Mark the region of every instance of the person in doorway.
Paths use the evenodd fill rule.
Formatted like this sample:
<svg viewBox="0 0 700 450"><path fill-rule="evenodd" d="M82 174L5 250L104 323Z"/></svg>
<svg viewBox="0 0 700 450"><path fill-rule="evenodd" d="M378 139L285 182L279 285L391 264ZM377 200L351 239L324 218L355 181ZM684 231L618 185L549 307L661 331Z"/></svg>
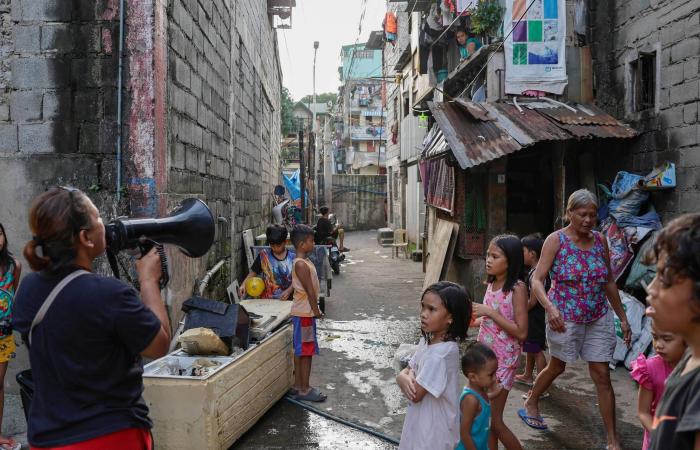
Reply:
<svg viewBox="0 0 700 450"><path fill-rule="evenodd" d="M460 60L464 60L467 59L481 47L479 40L473 37L468 37L467 32L463 29L458 29L455 33L455 38L460 55Z"/></svg>
<svg viewBox="0 0 700 450"><path fill-rule="evenodd" d="M307 258L314 247L314 230L306 225L301 224L295 226L291 234L291 239L296 251L297 257L294 261L292 276L292 283L294 291L291 313L293 328L294 363L295 383L289 394L298 400L317 402L324 402L327 397L316 388L311 388L309 382L313 356L318 355L319 351L316 332L316 319L323 317L318 304L318 298L320 287L315 265Z"/></svg>
<svg viewBox="0 0 700 450"><path fill-rule="evenodd" d="M523 268L523 250L519 237L511 235L502 235L494 238L487 248L486 269L488 277L488 285L482 304L475 304L474 309L477 319L474 325L479 325L478 341L487 345L494 351L498 360L497 379L500 389L492 394L492 416L489 440L489 448L497 449L499 440L507 450L523 450L520 442L504 421L503 414L509 393L512 388L519 362L522 342L526 339L528 322L527 309L527 288L521 280Z"/></svg>
<svg viewBox="0 0 700 450"><path fill-rule="evenodd" d="M460 362L458 341L462 341L467 337L468 319L471 315L472 303L468 294L460 285L446 281L441 281L429 286L422 295L420 317L422 338L407 367L398 374L396 381L403 394L409 401L400 439L399 450L454 450L460 440L459 400L460 396Z"/></svg>
<svg viewBox="0 0 700 450"><path fill-rule="evenodd" d="M545 310L539 303L531 288L532 280L541 252L544 241L539 234L532 234L521 239L524 255L524 265L529 270L526 282L529 297L528 304L528 337L523 345L523 350L526 354L526 365L522 374L516 375L515 381L532 387L533 379L533 371L536 367L538 374L544 370L546 363L544 352L546 345ZM545 281L545 290L548 291L551 283L548 276ZM549 394L545 392L543 399Z"/></svg>
<svg viewBox="0 0 700 450"><path fill-rule="evenodd" d="M15 358L15 343L13 335L12 317L14 298L21 274L21 263L10 253L8 241L4 227L0 223L0 424L2 424L3 414L5 377L10 359ZM22 445L13 439L0 435L0 449L6 449L19 450Z"/></svg>
<svg viewBox="0 0 700 450"><path fill-rule="evenodd" d="M111 450L151 450L153 446L148 408L142 397L143 387L141 357L160 358L168 352L170 341L170 324L160 291L161 263L155 248L136 262L141 296L130 286L117 279L93 274L93 262L106 251L105 228L97 208L83 192L75 188L57 187L44 192L33 201L29 214L29 224L33 237L24 247L24 256L34 272L22 279L15 303L14 326L28 344L34 388L28 423L28 439L32 449Z"/></svg>
<svg viewBox="0 0 700 450"><path fill-rule="evenodd" d="M341 226L333 225L329 217L329 207L323 206L319 209L321 216L318 220L316 226L316 243L322 244L330 237L338 240L339 248L341 252L346 252L351 250L344 246L344 237L345 231Z"/></svg>
<svg viewBox="0 0 700 450"><path fill-rule="evenodd" d="M265 284L265 289L259 298L289 300L293 292L292 281L292 266L296 255L293 250L287 250L286 245L288 234L286 227L282 225L269 225L266 230L266 240L270 248L261 250L256 257L248 274L239 288L239 295L242 299L246 292L246 281L253 277L261 277Z"/></svg>
<svg viewBox="0 0 700 450"><path fill-rule="evenodd" d="M652 426L650 450L670 449L681 450L697 449L700 445L700 214L694 213L681 216L673 220L660 232L654 247L657 263L657 273L647 290L647 314L659 329L680 335L689 347L666 382L663 397L656 409Z"/></svg>
<svg viewBox="0 0 700 450"><path fill-rule="evenodd" d="M598 205L595 196L588 190L582 189L572 193L568 200L566 211L567 226L549 235L544 242L541 256L532 281L532 290L546 312L547 318L546 338L550 353L550 359L544 371L538 374L529 397L525 400L524 407L518 411L519 417L529 426L536 429L547 429L546 425L539 412L539 398L550 386L555 379L565 371L566 365L580 358L588 363L589 372L596 388L600 412L607 435L608 449L619 450L620 446L616 432L615 399L608 366L613 354L616 343L615 329L612 308L619 318L624 342L629 346L631 338L631 331L610 266L610 259L607 241L600 233L593 231L598 215ZM547 292L545 288L547 274L551 275L551 289Z"/></svg>

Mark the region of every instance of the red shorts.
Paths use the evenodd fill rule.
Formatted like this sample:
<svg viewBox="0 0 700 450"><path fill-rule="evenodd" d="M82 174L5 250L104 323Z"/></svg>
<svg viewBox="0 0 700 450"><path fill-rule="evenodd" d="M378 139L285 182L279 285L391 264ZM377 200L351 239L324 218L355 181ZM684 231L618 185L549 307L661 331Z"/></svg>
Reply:
<svg viewBox="0 0 700 450"><path fill-rule="evenodd" d="M153 443L150 430L141 428L129 428L85 441L58 447L38 447L30 446L31 450L153 450Z"/></svg>

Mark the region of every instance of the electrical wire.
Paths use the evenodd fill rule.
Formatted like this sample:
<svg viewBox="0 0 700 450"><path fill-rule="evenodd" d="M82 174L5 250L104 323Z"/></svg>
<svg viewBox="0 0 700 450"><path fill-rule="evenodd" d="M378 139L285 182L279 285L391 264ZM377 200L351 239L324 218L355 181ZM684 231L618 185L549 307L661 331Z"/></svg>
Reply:
<svg viewBox="0 0 700 450"><path fill-rule="evenodd" d="M294 66L289 50L286 37L285 29L282 29L282 34L288 60L288 62L292 78L294 78L294 72L293 68Z"/></svg>
<svg viewBox="0 0 700 450"><path fill-rule="evenodd" d="M346 79L350 79L357 49L356 48L358 44L361 35L362 29L362 25L365 17L367 4L367 0L362 0L362 10L358 27L358 35L353 46L351 59L347 73Z"/></svg>

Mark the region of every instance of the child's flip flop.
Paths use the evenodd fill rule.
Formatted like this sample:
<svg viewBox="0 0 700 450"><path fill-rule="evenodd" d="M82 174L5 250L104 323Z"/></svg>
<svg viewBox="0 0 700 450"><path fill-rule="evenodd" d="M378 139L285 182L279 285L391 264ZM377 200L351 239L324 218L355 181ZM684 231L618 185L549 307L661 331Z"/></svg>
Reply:
<svg viewBox="0 0 700 450"><path fill-rule="evenodd" d="M327 396L323 394L316 388L311 388L307 394L303 395L299 394L296 396L296 400L308 401L315 402L323 402L326 400Z"/></svg>
<svg viewBox="0 0 700 450"><path fill-rule="evenodd" d="M541 416L534 417L532 416L528 416L524 408L518 410L518 415L525 424L530 427L534 429L541 430L545 430L548 428Z"/></svg>

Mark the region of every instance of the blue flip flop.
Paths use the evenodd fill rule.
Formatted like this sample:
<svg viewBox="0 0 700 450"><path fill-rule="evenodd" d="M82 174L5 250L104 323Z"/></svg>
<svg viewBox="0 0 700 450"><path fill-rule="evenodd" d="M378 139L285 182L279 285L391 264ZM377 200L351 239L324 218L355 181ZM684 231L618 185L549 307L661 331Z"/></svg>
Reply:
<svg viewBox="0 0 700 450"><path fill-rule="evenodd" d="M532 417L534 416L528 416L526 411L524 408L518 410L518 415L523 422L528 426L534 429L541 430L545 430L548 428L541 416Z"/></svg>

